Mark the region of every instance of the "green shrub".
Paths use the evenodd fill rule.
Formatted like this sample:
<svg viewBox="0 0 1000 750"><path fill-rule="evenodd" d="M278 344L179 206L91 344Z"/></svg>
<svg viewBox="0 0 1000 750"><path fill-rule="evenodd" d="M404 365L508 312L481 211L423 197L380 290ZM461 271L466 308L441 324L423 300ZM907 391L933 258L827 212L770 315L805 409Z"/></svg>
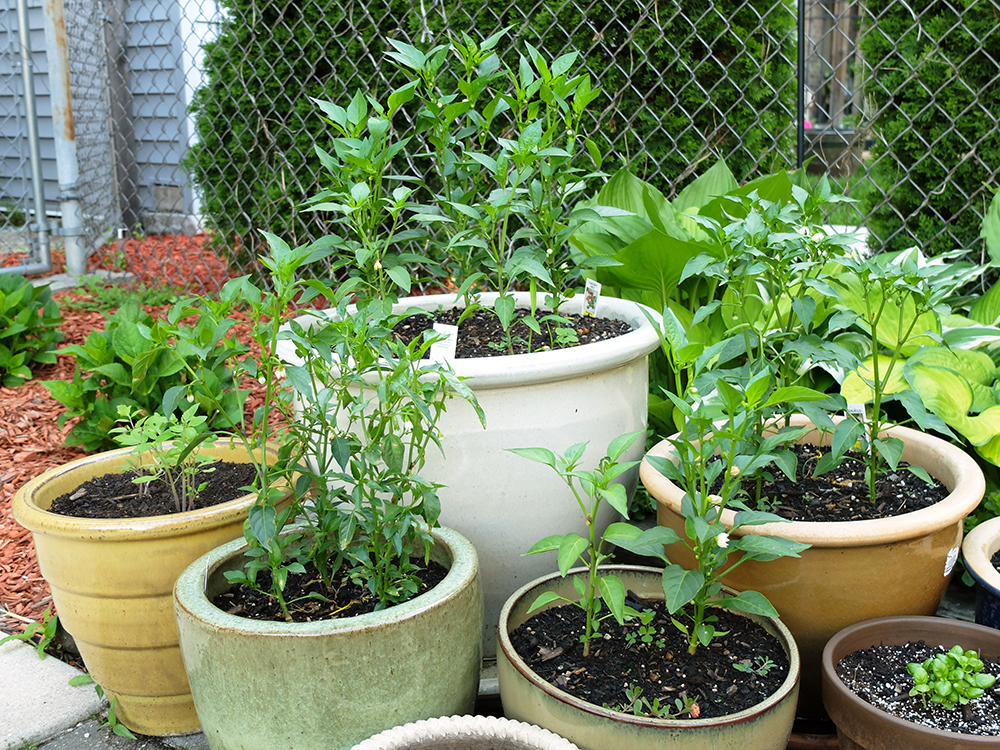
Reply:
<svg viewBox="0 0 1000 750"><path fill-rule="evenodd" d="M872 123L875 161L869 173L878 188L862 198L862 213L871 213L867 223L872 232L872 247L888 250L901 250L918 243L927 255L976 246L989 195L986 188L1000 161L1000 84L1000 58L994 53L1000 46L1000 32L996 3L988 0L963 0L953 3L942 0L872 0L866 4L868 23L860 46L865 64L865 93L877 115Z"/></svg>
<svg viewBox="0 0 1000 750"><path fill-rule="evenodd" d="M205 316L190 328L191 335L179 344L170 336L170 325L157 320L137 306L129 304L122 307L108 320L105 329L92 331L82 345L70 345L59 351L76 356L77 364L72 381L54 380L42 383L66 409L59 419L60 427L71 417L82 418L67 435L66 445L79 445L90 451L115 447L112 431L117 425L119 404L147 413L178 414L192 402L200 406L197 413L209 417L208 428L224 430L241 423L246 393L237 390L231 373L224 363L224 356L240 344L225 338L211 345L218 323ZM210 388L221 401L225 415L217 413L205 389ZM197 373L194 387L188 367Z"/></svg>
<svg viewBox="0 0 1000 750"><path fill-rule="evenodd" d="M0 384L6 387L16 387L32 377L31 363L51 364L57 362L53 347L63 337L57 326L62 320L59 309L47 285L36 287L22 276L15 274L0 274Z"/></svg>
<svg viewBox="0 0 1000 750"><path fill-rule="evenodd" d="M197 91L193 104L199 142L188 155L187 166L202 192L204 210L222 237L239 236L242 249L257 250L251 229L265 228L296 244L326 233L323 216L300 212L299 203L315 193L321 169L312 145L327 146L324 125L309 97L342 102L359 86L383 100L396 72L384 55L387 38L403 39L423 48L469 29L482 38L508 25L512 30L498 48L508 50L513 65L524 41L538 48L549 60L568 48L579 50L595 81L615 98L597 102L587 132L610 157L605 166L609 172L627 160L668 192L695 176L722 155L740 180L790 160L795 88L793 78L794 14L786 0L690 0L655 7L601 0L584 12L585 3L557 2L525 10L510 4L500 9L484 0L447 0L433 10L406 0L376 0L363 6L324 0L283 1L223 0L228 13L217 39L206 46L206 84Z"/></svg>

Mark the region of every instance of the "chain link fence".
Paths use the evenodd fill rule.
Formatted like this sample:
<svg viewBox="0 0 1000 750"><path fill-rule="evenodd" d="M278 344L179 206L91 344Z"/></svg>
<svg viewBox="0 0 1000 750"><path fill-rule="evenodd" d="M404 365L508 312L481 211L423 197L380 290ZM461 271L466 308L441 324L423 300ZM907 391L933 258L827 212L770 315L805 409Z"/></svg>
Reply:
<svg viewBox="0 0 1000 750"><path fill-rule="evenodd" d="M101 78L107 114L94 114L106 139L104 170L113 185L115 211L100 213L105 227L92 221L87 241L96 251L90 263L132 271L142 278L209 291L214 278L248 271L263 228L300 243L323 231L322 222L304 217L299 206L320 187L314 144L323 146L324 130L309 96L343 101L357 87L381 96L393 87L394 70L383 55L390 37L425 48L464 32L481 38L507 26L507 49L537 46L549 60L571 49L606 95L586 128L605 153L606 170L625 164L671 196L721 156L741 180L805 159L812 174L827 173L859 203L830 217L831 222L869 226L875 247L895 248L917 243L937 251L959 247L976 252L979 225L998 178L1000 158L1000 0L970 0L960 8L935 0L804 0L803 8L778 0L705 0L644 4L628 0L559 0L505 7L478 0L377 0L361 5L334 0L224 0L219 4L185 0L67 0L67 13L97 13L104 30L102 70L73 73L74 107L81 91ZM29 212L30 192L18 175L16 122L4 129L1 217L5 228ZM0 94L2 123L19 115L17 95ZM8 11L0 39L16 39L16 15ZM106 197L84 194L83 204L106 205ZM0 69L0 84L16 64ZM805 153L796 153L800 127ZM47 189L49 211L59 205Z"/></svg>

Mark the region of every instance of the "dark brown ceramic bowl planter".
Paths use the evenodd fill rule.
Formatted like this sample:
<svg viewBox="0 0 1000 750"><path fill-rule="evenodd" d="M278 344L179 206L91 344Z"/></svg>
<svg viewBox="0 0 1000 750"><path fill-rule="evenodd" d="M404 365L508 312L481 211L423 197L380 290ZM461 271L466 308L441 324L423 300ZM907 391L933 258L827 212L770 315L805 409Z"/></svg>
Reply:
<svg viewBox="0 0 1000 750"><path fill-rule="evenodd" d="M777 618L751 617L780 641L789 659L789 673L779 689L765 700L750 709L720 717L705 719L664 719L624 713L586 702L550 684L535 674L514 649L508 635L532 616L527 611L540 593L550 590L575 599L573 578L587 572L585 568L571 570L565 579L557 572L528 583L509 598L501 612L498 630L498 674L505 717L540 726L572 741L582 750L657 750L668 747L677 750L785 750L792 727L798 690L799 660L797 648L787 628ZM626 588L644 599L663 598L662 569L633 566L610 566L606 569L621 578Z"/></svg>
<svg viewBox="0 0 1000 750"><path fill-rule="evenodd" d="M797 558L788 557L766 562L749 562L722 578L724 584L738 590L756 590L768 597L795 638L802 657L802 681L798 716L812 719L823 718L820 690L820 660L825 643L839 630L854 623L878 617L897 615L931 615L936 611L952 573L961 544L963 518L977 506L986 488L981 469L971 457L944 440L899 426L888 433L904 441L903 460L925 469L951 492L943 501L918 511L884 519L838 522L794 522L745 527L735 533L777 535L812 545ZM684 519L680 513L682 490L644 461L640 468L641 481L658 503L658 522L684 535ZM689 569L695 563L686 547L676 543L666 548L667 557ZM669 457L673 448L665 440L652 448L649 455ZM815 430L805 435L800 442L816 444L830 440ZM728 528L733 524L734 510L725 510L721 520ZM793 417L793 424L810 424L802 417Z"/></svg>
<svg viewBox="0 0 1000 750"><path fill-rule="evenodd" d="M996 659L1000 658L1000 631L961 621L937 617L887 617L862 622L841 630L826 644L822 659L822 688L825 707L837 726L841 750L970 750L1000 747L1000 738L995 737L959 734L919 725L889 714L863 700L852 692L835 672L837 663L850 653L880 645L900 645L920 640L949 647L959 643L965 649L977 650L981 656Z"/></svg>

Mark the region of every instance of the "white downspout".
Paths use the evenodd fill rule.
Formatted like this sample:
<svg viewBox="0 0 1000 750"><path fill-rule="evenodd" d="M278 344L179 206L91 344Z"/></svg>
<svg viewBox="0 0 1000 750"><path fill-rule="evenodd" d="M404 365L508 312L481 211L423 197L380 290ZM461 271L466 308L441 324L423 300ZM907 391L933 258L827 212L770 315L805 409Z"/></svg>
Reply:
<svg viewBox="0 0 1000 750"><path fill-rule="evenodd" d="M46 42L50 92L60 193L59 197L62 220L61 234L64 239L67 271L77 277L86 273L86 255L83 248L82 237L84 230L80 208L79 179L70 76L64 5L63 0L44 0L44 27Z"/></svg>

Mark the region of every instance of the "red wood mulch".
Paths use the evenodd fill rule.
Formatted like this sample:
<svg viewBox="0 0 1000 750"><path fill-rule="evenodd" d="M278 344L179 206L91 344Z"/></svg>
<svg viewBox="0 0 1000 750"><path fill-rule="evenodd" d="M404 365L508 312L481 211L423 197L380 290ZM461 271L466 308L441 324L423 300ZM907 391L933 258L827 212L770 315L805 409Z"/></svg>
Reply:
<svg viewBox="0 0 1000 750"><path fill-rule="evenodd" d="M75 365L74 357L60 355L56 364L36 368L34 379L17 388L0 388L0 631L21 632L25 626L23 620L4 616L6 610L28 620L38 620L51 602L51 591L39 572L30 533L15 522L10 513L10 499L17 488L43 471L84 455L81 449L64 447L64 438L75 422L71 419L60 429L56 419L65 410L39 382L50 379L71 379ZM207 289L216 290L232 275L224 261L205 247L205 237L185 238L168 236L126 241L124 251L129 256L129 270L136 274L140 282L151 285L187 278L198 278ZM98 312L77 312L63 309L63 345L82 342L92 329L103 328L105 316ZM262 403L262 389L254 380L242 383L252 391L247 400L247 415ZM91 262L115 268L113 257L106 252L97 254ZM245 342L250 328L244 323L233 327L233 335ZM53 251L54 273L62 271L62 252ZM155 315L164 315L167 308L145 308ZM73 291L55 295L61 301Z"/></svg>

